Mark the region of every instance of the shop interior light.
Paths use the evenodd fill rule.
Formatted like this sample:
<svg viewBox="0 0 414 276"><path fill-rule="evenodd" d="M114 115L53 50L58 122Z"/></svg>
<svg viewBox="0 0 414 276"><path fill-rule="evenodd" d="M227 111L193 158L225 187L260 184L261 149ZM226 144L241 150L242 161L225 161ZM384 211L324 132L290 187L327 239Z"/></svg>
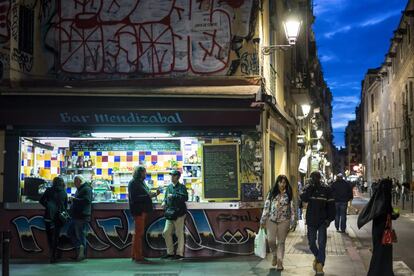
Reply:
<svg viewBox="0 0 414 276"><path fill-rule="evenodd" d="M135 133L123 133L109 132L111 133L105 132L98 132L96 133L91 133L92 138L93 137L100 138L165 138L172 137L170 133L149 133L145 132Z"/></svg>
<svg viewBox="0 0 414 276"><path fill-rule="evenodd" d="M322 136L323 135L323 131L321 130L316 130L316 134L318 139L320 139Z"/></svg>

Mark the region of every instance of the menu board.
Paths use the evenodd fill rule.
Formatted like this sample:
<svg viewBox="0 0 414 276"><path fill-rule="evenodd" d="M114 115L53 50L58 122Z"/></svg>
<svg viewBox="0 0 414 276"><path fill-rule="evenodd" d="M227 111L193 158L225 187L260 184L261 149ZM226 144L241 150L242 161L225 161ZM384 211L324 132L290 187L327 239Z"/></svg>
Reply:
<svg viewBox="0 0 414 276"><path fill-rule="evenodd" d="M216 144L214 145L203 145L203 194L205 199L210 200L240 200L239 169L239 144Z"/></svg>
<svg viewBox="0 0 414 276"><path fill-rule="evenodd" d="M180 151L180 140L71 140L69 145L70 151L170 151Z"/></svg>

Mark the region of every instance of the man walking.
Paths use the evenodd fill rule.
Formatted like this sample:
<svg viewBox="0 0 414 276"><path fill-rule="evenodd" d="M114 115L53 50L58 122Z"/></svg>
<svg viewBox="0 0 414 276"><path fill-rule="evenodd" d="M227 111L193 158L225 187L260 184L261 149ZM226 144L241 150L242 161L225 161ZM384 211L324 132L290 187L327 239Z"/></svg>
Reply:
<svg viewBox="0 0 414 276"><path fill-rule="evenodd" d="M316 275L324 275L323 268L325 263L326 255L327 229L335 217L335 212L334 197L333 199L331 188L321 182L321 174L315 170L310 176L310 183L305 187L303 192L300 196L301 200L308 203L306 214L306 223L308 227L308 242L311 251L315 257L313 264L313 268L316 272ZM318 246L316 243L318 240Z"/></svg>
<svg viewBox="0 0 414 276"><path fill-rule="evenodd" d="M336 208L335 225L337 232L345 233L346 225L347 214L347 210L348 202L353 199L352 186L348 182L343 179L343 174L339 173L336 180L332 186L332 193L335 200L335 210Z"/></svg>
<svg viewBox="0 0 414 276"><path fill-rule="evenodd" d="M184 258L184 245L185 241L184 236L184 224L187 210L185 202L188 200L188 194L185 185L178 183L181 175L180 171L174 170L170 173L172 182L167 188L165 194L165 198L163 204L165 207L165 213L164 215L166 219L165 227L163 232L163 236L165 240L167 248L167 254L162 258L171 258L180 259ZM173 234L175 234L177 238L178 242L177 248L176 255L174 255L174 251Z"/></svg>
<svg viewBox="0 0 414 276"><path fill-rule="evenodd" d="M85 181L84 177L80 175L76 175L74 178L74 184L77 189L75 196L72 200L72 203L70 211L72 219L68 228L68 234L76 250L76 255L75 260L80 261L86 258L86 234L87 226L91 219L92 195L92 187Z"/></svg>

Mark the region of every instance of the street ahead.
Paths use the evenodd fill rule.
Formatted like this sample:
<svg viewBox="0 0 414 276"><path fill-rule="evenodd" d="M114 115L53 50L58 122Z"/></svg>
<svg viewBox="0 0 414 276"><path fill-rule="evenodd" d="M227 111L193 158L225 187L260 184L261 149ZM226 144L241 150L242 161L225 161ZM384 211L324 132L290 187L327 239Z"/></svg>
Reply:
<svg viewBox="0 0 414 276"><path fill-rule="evenodd" d="M393 257L394 261L402 261L412 270L414 270L414 214L410 213L405 213L403 212L398 220L393 221L393 226L397 233L398 243L394 244L393 249L394 256ZM362 248L371 248L371 236L372 224L370 223L359 230L356 223L357 219L356 215L348 216L349 220L348 227L351 227L353 232L354 232L362 246ZM365 206L369 199L361 198L356 197L353 202L353 206L359 210L360 210ZM366 262L370 262L367 258Z"/></svg>

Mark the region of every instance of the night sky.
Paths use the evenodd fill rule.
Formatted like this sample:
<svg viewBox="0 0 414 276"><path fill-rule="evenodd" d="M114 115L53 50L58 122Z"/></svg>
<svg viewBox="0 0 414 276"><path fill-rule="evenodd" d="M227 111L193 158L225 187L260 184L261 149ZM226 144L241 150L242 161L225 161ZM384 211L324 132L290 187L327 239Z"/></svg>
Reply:
<svg viewBox="0 0 414 276"><path fill-rule="evenodd" d="M393 32L397 27L401 17L401 13L405 8L408 0L314 0L314 12L316 19L314 26L318 48L319 57L322 64L325 79L333 94L333 119L332 124L335 138L334 142L337 147L344 146L344 131L348 121L355 119L355 107L360 103L361 82L369 68L375 68L380 66L390 46L390 40L393 36Z"/></svg>

